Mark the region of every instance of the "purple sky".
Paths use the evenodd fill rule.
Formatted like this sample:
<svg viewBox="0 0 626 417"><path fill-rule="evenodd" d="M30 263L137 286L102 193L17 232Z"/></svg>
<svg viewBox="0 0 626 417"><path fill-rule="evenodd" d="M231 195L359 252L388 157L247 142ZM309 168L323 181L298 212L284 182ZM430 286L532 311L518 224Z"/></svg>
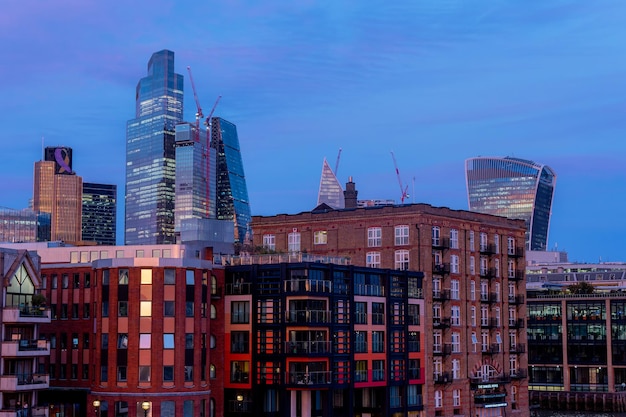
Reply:
<svg viewBox="0 0 626 417"><path fill-rule="evenodd" d="M174 1L22 0L5 2L0 18L0 112L3 128L0 137L5 148L5 162L0 168L0 207L24 208L32 194L33 163L42 157L42 136L46 146L65 145L74 149L74 170L88 182L117 183L123 208L126 121L134 117L135 83L144 76L151 53L165 48L176 52L176 72L185 75L185 115L191 121L196 110L185 66L191 65L203 109L209 110L218 95L224 95L215 113L238 125L253 215L306 212L315 206L324 156L333 168L339 147L343 149L338 175L343 184L352 175L362 198L400 199L400 193L390 152L394 151L404 183L409 185L410 201L467 210L463 161L474 156L516 156L552 166L558 176L549 243L569 252L571 261L625 261L626 121L626 4L623 0L586 2L578 0L524 1L520 0L436 0L393 2L367 0L353 1Z"/></svg>

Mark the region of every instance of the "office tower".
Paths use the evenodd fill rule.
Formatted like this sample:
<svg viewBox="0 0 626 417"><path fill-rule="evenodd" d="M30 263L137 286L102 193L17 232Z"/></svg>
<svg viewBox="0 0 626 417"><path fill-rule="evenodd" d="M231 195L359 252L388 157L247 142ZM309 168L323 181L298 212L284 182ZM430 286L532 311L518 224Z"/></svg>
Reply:
<svg viewBox="0 0 626 417"><path fill-rule="evenodd" d="M141 79L136 88L136 117L127 123L125 214L125 244L150 244L171 243L175 241L174 230L175 178L175 125L183 120L183 76L174 72L174 51L163 50L153 54L148 64L147 76Z"/></svg>
<svg viewBox="0 0 626 417"><path fill-rule="evenodd" d="M556 175L552 169L545 165L538 164L532 161L509 157L479 157L466 159L466 178L469 207L471 211L524 220L527 228L526 241L526 250L547 250L548 236L552 202L556 181Z"/></svg>
<svg viewBox="0 0 626 417"><path fill-rule="evenodd" d="M207 153L206 144L206 129L198 128L193 124L187 122L176 125L175 130L176 187L175 206L175 232L180 233L182 222L189 219L206 219L215 218L215 151ZM207 166L207 157L210 158ZM210 197L207 199L207 192Z"/></svg>
<svg viewBox="0 0 626 417"><path fill-rule="evenodd" d="M216 215L218 220L232 220L234 223L235 243L243 243L249 230L250 215L250 207L237 131L235 125L219 117L212 117L211 122L211 147L216 150Z"/></svg>
<svg viewBox="0 0 626 417"><path fill-rule="evenodd" d="M51 217L50 213L39 213L29 209L18 210L7 208L0 208L0 242L32 242L49 241L51 229Z"/></svg>
<svg viewBox="0 0 626 417"><path fill-rule="evenodd" d="M82 208L82 241L95 242L100 245L116 245L116 239L117 197L117 186L108 184L83 183Z"/></svg>
<svg viewBox="0 0 626 417"><path fill-rule="evenodd" d="M325 157L324 159L318 194L317 205L325 204L334 209L339 209L344 208L344 199L343 190L335 174L330 167Z"/></svg>
<svg viewBox="0 0 626 417"><path fill-rule="evenodd" d="M41 399L41 395L49 389L49 376L42 366L44 358L50 355L50 342L41 337L40 326L50 323L50 311L45 305L45 300L39 295L41 284L38 258L33 254L25 250L2 249L0 251L0 272L3 278L2 292L0 296L0 307L3 311L0 315L0 330L3 336L2 343L2 353L0 357L0 367L2 374L0 389L0 404L2 404L2 414L6 416L48 416L49 408Z"/></svg>
<svg viewBox="0 0 626 417"><path fill-rule="evenodd" d="M82 178L74 173L72 169L72 149L65 147L47 147L45 151L45 160L36 162L34 173L33 211L51 213L51 240L60 240L68 242L77 242L81 240L82 232Z"/></svg>
<svg viewBox="0 0 626 417"><path fill-rule="evenodd" d="M525 228L524 221L421 204L406 205L306 212L292 215L252 216L253 246L262 247L273 256L291 256L347 257L354 267L364 267L423 272L423 311L420 315L423 331L408 328L408 332L387 330L387 346L405 353L403 358L381 355L367 347L368 368L355 368L354 379L361 377L360 369L375 369L373 360L382 360L386 375L394 382L414 366L411 361L425 355L420 367L422 374L423 414L414 398L415 390L400 380L394 391L376 393L372 379L356 387L355 398L377 399L381 407L389 407L389 411L379 415L470 416L474 417L511 416L528 417L527 354L517 346L526 340L524 290L524 248ZM356 302L366 301L368 320L374 320L374 303L387 302L385 311L399 319L391 324L410 324L408 305L404 311L393 307L383 297L401 293L392 287L403 280L391 278L391 288L379 289L385 281L373 273L355 273L350 280L352 294L365 296L363 300L355 298L351 314L357 313ZM291 276L301 278L302 294L320 290L322 279L334 276L310 272ZM333 283L333 292L340 293L346 287ZM373 331L373 322L367 321L367 332ZM413 402L410 408L404 408L411 397ZM293 307L282 304L281 308L288 311ZM335 308L332 316L340 316Z"/></svg>

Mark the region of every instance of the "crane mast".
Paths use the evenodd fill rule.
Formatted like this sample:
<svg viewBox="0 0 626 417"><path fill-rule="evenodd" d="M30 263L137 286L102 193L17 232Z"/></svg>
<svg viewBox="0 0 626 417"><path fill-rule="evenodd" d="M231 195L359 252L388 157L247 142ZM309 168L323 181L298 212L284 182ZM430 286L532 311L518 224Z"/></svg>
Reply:
<svg viewBox="0 0 626 417"><path fill-rule="evenodd" d="M199 142L199 129L200 119L204 117L202 109L200 104L190 66L186 66L188 71L191 84L195 102L197 110L195 116L195 125L196 129L194 133L193 132L195 142Z"/></svg>
<svg viewBox="0 0 626 417"><path fill-rule="evenodd" d="M336 177L337 175L338 169L341 155L342 149L341 147L338 152L337 158L336 161L334 173Z"/></svg>
<svg viewBox="0 0 626 417"><path fill-rule="evenodd" d="M392 150L391 153L395 169L401 192L401 203L403 204L405 199L408 198L408 184L405 188L403 185L401 177L397 164L394 152Z"/></svg>

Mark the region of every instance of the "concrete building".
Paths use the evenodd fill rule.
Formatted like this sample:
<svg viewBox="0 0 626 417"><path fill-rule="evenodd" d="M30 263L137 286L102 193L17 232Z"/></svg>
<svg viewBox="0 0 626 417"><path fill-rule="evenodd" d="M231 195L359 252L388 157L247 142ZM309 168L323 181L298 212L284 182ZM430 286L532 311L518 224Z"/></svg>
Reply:
<svg viewBox="0 0 626 417"><path fill-rule="evenodd" d="M24 250L2 249L0 251L0 268L2 287L0 326L2 338L0 349L0 416L8 417L48 416L48 406L43 406L41 395L49 386L49 377L45 364L50 352L50 343L41 337L40 327L50 322L50 311L39 297L41 282L38 257Z"/></svg>
<svg viewBox="0 0 626 417"><path fill-rule="evenodd" d="M425 356L423 393L424 409L417 415L514 416L528 416L527 365L525 318L524 252L525 226L523 221L472 212L433 207L425 204L406 205L338 210L323 209L291 215L252 216L254 246L266 252L286 255L299 253L335 257L347 257L354 266L423 272L425 338L422 347ZM367 279L361 284L368 286L376 284Z"/></svg>

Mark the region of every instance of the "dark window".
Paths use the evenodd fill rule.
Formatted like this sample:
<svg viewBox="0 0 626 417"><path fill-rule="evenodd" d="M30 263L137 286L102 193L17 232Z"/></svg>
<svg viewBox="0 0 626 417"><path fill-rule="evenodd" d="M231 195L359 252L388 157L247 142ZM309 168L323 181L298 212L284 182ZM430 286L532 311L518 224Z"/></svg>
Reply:
<svg viewBox="0 0 626 417"><path fill-rule="evenodd" d="M76 273L74 273L73 276L73 288L80 288L80 274Z"/></svg>
<svg viewBox="0 0 626 417"><path fill-rule="evenodd" d="M78 319L79 317L79 308L78 304L72 304L72 318L74 319Z"/></svg>
<svg viewBox="0 0 626 417"><path fill-rule="evenodd" d="M167 317L174 317L175 313L175 302L173 301L164 301L164 316Z"/></svg>
<svg viewBox="0 0 626 417"><path fill-rule="evenodd" d="M231 353L249 353L249 332L243 331L237 331L235 332L231 332Z"/></svg>
<svg viewBox="0 0 626 417"><path fill-rule="evenodd" d="M194 302L192 301L187 301L186 304L186 317L194 317Z"/></svg>
<svg viewBox="0 0 626 417"><path fill-rule="evenodd" d="M235 301L231 303L231 323L249 323L249 302L245 301Z"/></svg>
<svg viewBox="0 0 626 417"><path fill-rule="evenodd" d="M128 302L126 301L119 301L118 304L118 317L127 317L128 315Z"/></svg>
<svg viewBox="0 0 626 417"><path fill-rule="evenodd" d="M174 367L172 366L164 366L163 369L163 381L173 381L174 379Z"/></svg>
<svg viewBox="0 0 626 417"><path fill-rule="evenodd" d="M83 308L83 318L89 318L90 316L90 307L89 303L84 303Z"/></svg>

